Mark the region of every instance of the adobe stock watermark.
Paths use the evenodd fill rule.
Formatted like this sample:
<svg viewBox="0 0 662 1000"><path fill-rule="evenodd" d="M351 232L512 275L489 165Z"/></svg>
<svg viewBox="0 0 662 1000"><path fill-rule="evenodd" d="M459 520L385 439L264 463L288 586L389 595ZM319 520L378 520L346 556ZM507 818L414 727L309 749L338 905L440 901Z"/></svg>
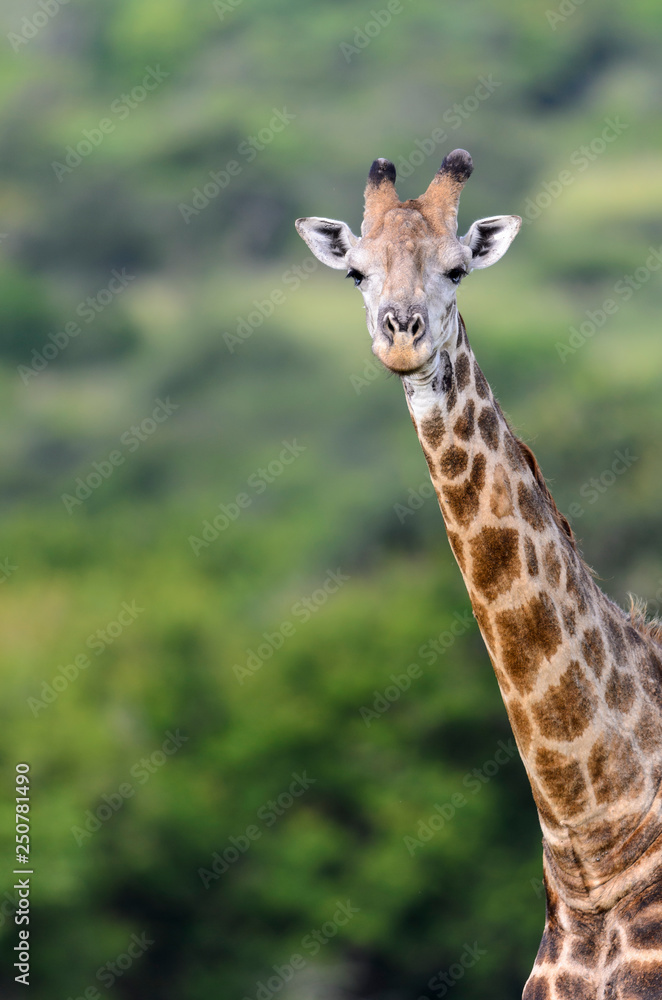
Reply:
<svg viewBox="0 0 662 1000"><path fill-rule="evenodd" d="M555 179L543 182L540 191L532 198L527 198L521 214L523 223L528 225L539 218L543 211L549 208L577 178L581 174L605 152L609 146L629 128L629 124L622 122L618 116L614 118L604 118L604 127L599 135L594 137L589 143L581 145L570 153L569 162L573 170L567 168L560 171Z"/></svg>
<svg viewBox="0 0 662 1000"><path fill-rule="evenodd" d="M39 698L27 697L27 704L34 717L54 703L62 693L68 689L70 685L76 681L82 672L91 666L92 661L86 653L78 653L69 663L59 666L56 673L50 682L43 681ZM116 617L104 626L87 636L84 645L98 657L121 636L144 611L134 600L130 602L122 602Z"/></svg>
<svg viewBox="0 0 662 1000"><path fill-rule="evenodd" d="M177 729L175 733L169 730L165 734L165 738L160 747L143 757L130 768L129 775L135 779L135 783L128 781L121 783L116 791L101 794L102 802L93 810L86 810L83 826L75 825L71 827L71 833L77 845L81 846L111 818L119 811L127 800L135 795L137 787L144 785L153 774L157 773L164 765L189 739Z"/></svg>
<svg viewBox="0 0 662 1000"><path fill-rule="evenodd" d="M375 690L373 700L369 706L362 705L359 712L367 728L375 721L383 716L401 696L405 692L409 690L413 681L421 678L425 673L419 663L410 663L402 674L391 674L389 679L393 682L382 691ZM454 611L453 619L448 628L419 647L418 654L428 665L432 665L453 646L458 637L466 633L474 624L475 620L471 611L460 612Z"/></svg>
<svg viewBox="0 0 662 1000"><path fill-rule="evenodd" d="M544 882L541 878L531 878L529 882L535 894L538 899L544 899L546 896L546 892Z"/></svg>
<svg viewBox="0 0 662 1000"><path fill-rule="evenodd" d="M604 299L598 308L593 310L586 310L585 314L586 318L578 327L570 326L570 336L567 342L556 342L555 348L561 362L565 364L569 355L574 355L596 332L604 327L610 317L616 314L624 304L630 300L635 293L648 282L652 274L662 268L662 245L656 248L652 246L648 248L648 256L643 264L634 270L633 274L624 274L612 287L612 295Z"/></svg>
<svg viewBox="0 0 662 1000"><path fill-rule="evenodd" d="M454 792L449 800L442 804L434 803L433 812L426 818L419 820L416 829L416 836L408 835L402 839L410 857L414 855L454 818L458 810L462 808L488 784L497 773L517 755L517 747L512 737L507 744L500 740L493 757L483 763L480 768L474 768L463 777L462 785L467 791L468 795L460 791Z"/></svg>
<svg viewBox="0 0 662 1000"><path fill-rule="evenodd" d="M457 961L451 964L447 970L440 970L431 977L426 987L434 994L434 999L424 995L419 996L417 1000L432 1000L446 996L449 990L459 981L463 978L467 970L473 968L480 959L488 954L487 950L480 948L476 940L472 945L465 943L463 950Z"/></svg>
<svg viewBox="0 0 662 1000"><path fill-rule="evenodd" d="M384 366L373 359L368 359L365 364L360 375L355 374L349 375L349 380L357 396L360 395L364 388L369 386L381 376L383 376L385 372Z"/></svg>
<svg viewBox="0 0 662 1000"><path fill-rule="evenodd" d="M339 49L346 62L350 63L353 57L359 54L367 48L375 38L379 36L385 28L391 24L393 17L403 12L404 8L401 0L388 0L385 8L377 10L371 9L370 18L362 27L355 26L354 30L353 43L343 42L339 44Z"/></svg>
<svg viewBox="0 0 662 1000"><path fill-rule="evenodd" d="M269 800L257 810L256 817L259 822L248 825L243 832L229 837L229 845L219 851L212 853L210 868L198 868L198 874L205 889L227 872L232 865L249 850L252 844L261 838L265 830L273 826L317 780L308 776L306 771L301 775L293 771L291 784L274 799Z"/></svg>
<svg viewBox="0 0 662 1000"><path fill-rule="evenodd" d="M408 491L406 504L398 503L394 504L394 511L398 519L401 524L405 522L407 518L411 516L422 507L427 499L436 498L435 490L430 480L421 483L417 489L411 488Z"/></svg>
<svg viewBox="0 0 662 1000"><path fill-rule="evenodd" d="M20 898L17 891L10 892L5 890L0 903L0 929L9 919L13 924L15 912L19 909Z"/></svg>
<svg viewBox="0 0 662 1000"><path fill-rule="evenodd" d="M126 949L112 960L105 963L97 970L95 978L106 990L110 989L133 965L135 961L142 957L149 948L155 944L154 940L148 937L146 931L139 935L135 933L130 935ZM102 992L94 985L87 986L82 994L75 997L71 995L66 1000L102 1000Z"/></svg>
<svg viewBox="0 0 662 1000"><path fill-rule="evenodd" d="M264 641L254 649L246 649L246 660L244 664L234 664L232 669L240 685L255 674L273 656L274 652L280 650L288 639L295 635L297 627L290 619L285 619L274 632L264 632L261 637ZM306 624L320 609L326 605L330 597L335 594L352 578L338 569L328 571L322 584L310 594L295 602L290 609L290 614L300 624Z"/></svg>
<svg viewBox="0 0 662 1000"><path fill-rule="evenodd" d="M454 104L441 115L441 120L448 128L436 127L428 136L414 141L415 148L405 157L401 156L395 166L399 177L407 178L444 144L449 140L449 133L457 130L477 111L480 106L492 96L502 83L493 79L492 74L478 76L477 86L461 101Z"/></svg>
<svg viewBox="0 0 662 1000"><path fill-rule="evenodd" d="M227 15L233 13L235 9L241 5L245 0L213 0L212 7L221 21L223 21Z"/></svg>
<svg viewBox="0 0 662 1000"><path fill-rule="evenodd" d="M50 163L57 180L61 182L69 175L100 146L107 136L115 132L118 122L126 120L132 112L144 102L150 93L154 92L171 74L157 67L146 66L143 80L128 92L124 92L109 105L109 113L112 117L103 117L94 127L82 130L82 138L74 145L65 146L63 161L55 160Z"/></svg>
<svg viewBox="0 0 662 1000"><path fill-rule="evenodd" d="M48 340L39 351L34 347L31 352L32 362L28 365L21 364L17 366L17 371L24 385L45 370L50 362L59 356L68 346L72 340L81 335L84 327L76 320L70 320L63 328L48 335ZM123 293L136 276L128 273L123 267L121 270L113 269L108 283L92 295L79 302L75 309L75 314L88 326Z"/></svg>
<svg viewBox="0 0 662 1000"><path fill-rule="evenodd" d="M294 952L283 965L272 965L273 974L265 981L257 981L255 995L250 997L245 995L241 1000L270 1000L282 991L283 987L294 979L297 973L305 969L309 961L319 953L323 946L336 936L340 930L359 912L360 908L352 905L350 899L343 902L336 900L336 909L330 920L324 922L320 928L314 928L301 939L301 952Z"/></svg>
<svg viewBox="0 0 662 1000"><path fill-rule="evenodd" d="M284 440L282 449L277 457L272 460L264 467L260 467L248 477L246 487L250 492L240 491L231 502L218 504L219 513L202 522L200 536L192 535L188 536L188 542L194 554L198 557L201 550L209 548L231 524L237 521L243 511L251 506L256 496L261 495L275 480L279 478L294 461L307 450L306 446L300 444L294 439L289 442Z"/></svg>
<svg viewBox="0 0 662 1000"><path fill-rule="evenodd" d="M138 424L134 424L121 434L119 441L123 448L113 449L104 459L93 461L91 470L84 476L77 476L73 493L62 493L61 498L67 513L71 514L78 507L82 506L92 493L111 477L116 469L125 463L128 455L134 453L145 441L149 440L163 423L179 408L180 404L172 403L167 396L166 400L156 399L154 409Z"/></svg>
<svg viewBox="0 0 662 1000"><path fill-rule="evenodd" d="M284 304L287 300L287 293L281 288L275 288L265 299L254 299L251 304L254 308L244 317L236 317L236 326L234 334L225 330L223 334L223 339L230 353L234 353L235 349L251 337L255 330L262 326L264 320L272 316L276 308ZM320 266L318 261L313 258L307 258L299 264L293 265L283 273L280 280L287 292L295 292Z"/></svg>
<svg viewBox="0 0 662 1000"><path fill-rule="evenodd" d="M229 186L233 179L241 174L244 166L251 163L297 116L288 112L286 107L281 109L273 108L273 116L255 135L251 135L242 140L237 147L237 155L240 159L231 159L219 170L208 172L208 178L201 187L196 187L192 190L190 204L183 202L179 203L178 209L186 224L196 217Z"/></svg>
<svg viewBox="0 0 662 1000"><path fill-rule="evenodd" d="M38 0L37 9L29 16L23 17L18 32L8 32L7 38L14 52L17 52L37 36L43 28L47 26L64 5L68 4L71 0Z"/></svg>
<svg viewBox="0 0 662 1000"><path fill-rule="evenodd" d="M563 24L586 0L563 0L555 10L547 9L545 12L546 19L552 30L555 31L559 24Z"/></svg>
<svg viewBox="0 0 662 1000"><path fill-rule="evenodd" d="M6 582L19 567L10 562L8 557L7 557L0 561L0 583Z"/></svg>
<svg viewBox="0 0 662 1000"><path fill-rule="evenodd" d="M595 504L600 498L616 481L620 477L624 475L640 457L631 454L630 449L626 447L624 451L618 450L614 452L614 459L608 468L584 482L578 491L581 498L591 505ZM579 502L573 502L568 506L567 518L571 525L577 520L584 516L586 509Z"/></svg>

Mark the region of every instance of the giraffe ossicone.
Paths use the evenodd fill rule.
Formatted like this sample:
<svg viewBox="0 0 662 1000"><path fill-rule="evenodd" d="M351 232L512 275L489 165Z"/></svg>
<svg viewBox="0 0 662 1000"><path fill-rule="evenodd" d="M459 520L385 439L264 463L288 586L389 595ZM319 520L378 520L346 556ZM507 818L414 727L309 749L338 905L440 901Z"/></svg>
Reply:
<svg viewBox="0 0 662 1000"><path fill-rule="evenodd" d="M321 262L348 272L362 291L374 355L402 379L409 410L425 456L450 541L491 659L538 810L542 830L547 912L542 942L522 998L528 1000L660 1000L662 990L662 631L635 610L627 615L602 592L578 552L568 522L558 510L531 450L514 436L474 356L456 302L456 288L466 273L498 262L516 235L522 220L510 215L480 219L458 239L457 216L460 193L474 167L468 152L458 149L447 155L424 195L401 203L395 189L396 168L386 159L375 160L369 172L360 237L342 221L313 217L296 220L298 232Z"/></svg>

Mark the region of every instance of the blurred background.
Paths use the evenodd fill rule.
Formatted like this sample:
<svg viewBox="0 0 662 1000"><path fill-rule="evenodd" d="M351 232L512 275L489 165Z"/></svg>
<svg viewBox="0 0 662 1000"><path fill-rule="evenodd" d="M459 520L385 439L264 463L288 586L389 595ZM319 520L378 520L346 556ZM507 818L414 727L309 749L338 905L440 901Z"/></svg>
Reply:
<svg viewBox="0 0 662 1000"><path fill-rule="evenodd" d="M366 172L377 155L396 162L402 199L423 192L445 154L459 145L471 151L476 166L460 207L460 232L481 216L517 212L526 221L506 260L464 282L458 298L479 361L516 430L533 448L605 591L623 604L632 590L659 610L662 603L661 404L662 143L660 70L662 13L653 1L529 3L291 0L116 0L112 3L4 0L0 38L0 489L4 541L0 550L2 830L0 921L3 997L22 995L14 979L14 767L31 763L31 994L36 1000L117 998L299 1000L519 997L537 950L544 918L539 827L494 678L443 528L400 386L373 363L359 294L341 274L318 266L294 231L294 218L312 214L344 219L358 232Z"/></svg>

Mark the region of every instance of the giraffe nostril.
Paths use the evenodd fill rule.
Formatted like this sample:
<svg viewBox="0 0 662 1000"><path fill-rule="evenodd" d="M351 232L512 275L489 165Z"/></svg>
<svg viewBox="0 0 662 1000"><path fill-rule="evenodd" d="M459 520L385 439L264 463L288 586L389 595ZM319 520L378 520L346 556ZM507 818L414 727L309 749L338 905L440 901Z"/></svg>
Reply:
<svg viewBox="0 0 662 1000"><path fill-rule="evenodd" d="M412 338L414 346L420 341L426 331L426 318L423 313L417 311L407 317L406 313L399 315L397 311L390 309L384 312L381 321L381 331L390 343L394 343L396 335L405 335Z"/></svg>
<svg viewBox="0 0 662 1000"><path fill-rule="evenodd" d="M410 331L413 339L415 341L421 338L425 331L425 322L423 318L420 314L416 314L414 317L410 327Z"/></svg>
<svg viewBox="0 0 662 1000"><path fill-rule="evenodd" d="M392 344L395 335L398 331L399 327L392 313L388 312L384 317L382 323L382 327L383 331Z"/></svg>

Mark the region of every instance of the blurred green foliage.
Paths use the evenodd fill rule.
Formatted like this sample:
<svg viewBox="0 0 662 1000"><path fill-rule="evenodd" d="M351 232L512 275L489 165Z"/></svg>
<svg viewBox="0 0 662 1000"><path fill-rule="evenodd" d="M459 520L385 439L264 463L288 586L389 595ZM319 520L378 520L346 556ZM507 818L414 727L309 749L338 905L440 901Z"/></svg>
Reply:
<svg viewBox="0 0 662 1000"><path fill-rule="evenodd" d="M562 510L578 504L574 527L607 592L624 602L628 589L662 602L660 273L644 263L662 243L659 5L651 2L562 5L419 2L385 5L360 2L129 0L27 5L8 0L2 13L5 56L0 64L0 449L5 537L2 570L2 927L3 997L20 996L12 971L13 768L20 759L32 765L32 995L36 1000L86 996L203 1000L264 995L300 998L353 996L389 1000L442 995L431 979L476 946L480 957L452 987L457 999L517 997L535 956L543 921L539 830L520 758L493 764L511 734L486 653L475 626L460 626L469 608L397 382L374 367L356 291L314 263L292 228L294 217L318 213L360 224L363 184L372 158L383 155L400 165L402 198L421 193L447 151L459 145L472 151L477 168L462 197L461 227L481 216L515 211L529 219L504 263L467 281L460 302L476 354L516 428L535 449ZM603 475L625 448L635 458L622 478ZM125 966L131 934L153 941ZM293 774L314 780L303 794L291 795ZM333 917L348 900L358 911L341 926ZM296 953L304 969L283 985ZM619 123L614 139L601 139L607 120ZM349 577L334 593L328 573Z"/></svg>

